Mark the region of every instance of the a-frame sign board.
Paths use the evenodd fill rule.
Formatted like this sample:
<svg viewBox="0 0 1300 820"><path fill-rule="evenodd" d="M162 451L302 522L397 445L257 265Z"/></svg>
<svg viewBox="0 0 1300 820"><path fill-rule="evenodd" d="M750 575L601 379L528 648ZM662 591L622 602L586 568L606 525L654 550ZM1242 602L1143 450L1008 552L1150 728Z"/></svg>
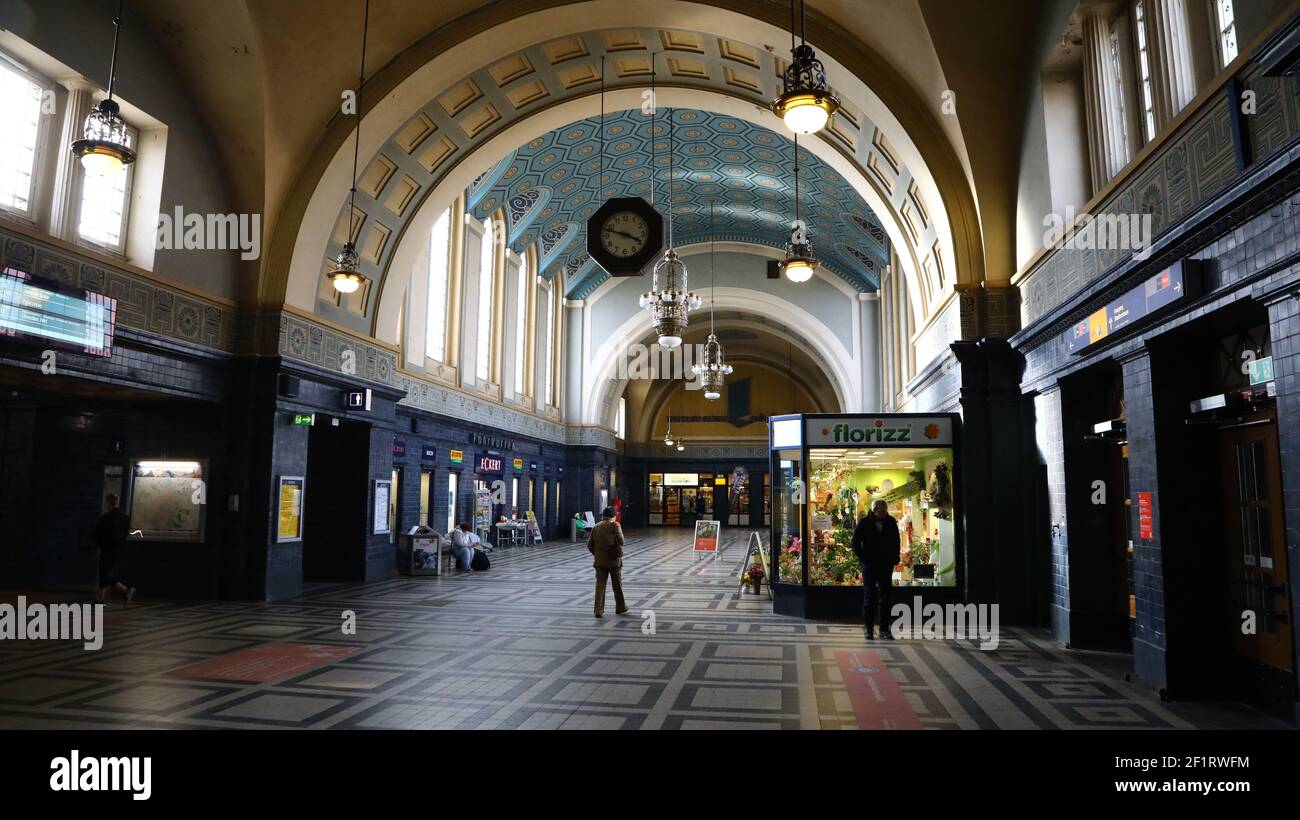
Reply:
<svg viewBox="0 0 1300 820"><path fill-rule="evenodd" d="M767 586L768 597L773 597L770 582L772 577L770 560L767 552L761 542L760 533L752 532L750 536L745 556L740 565L739 574L738 593L743 594L745 585L744 578L750 566L754 563L756 558L764 573L763 584Z"/></svg>

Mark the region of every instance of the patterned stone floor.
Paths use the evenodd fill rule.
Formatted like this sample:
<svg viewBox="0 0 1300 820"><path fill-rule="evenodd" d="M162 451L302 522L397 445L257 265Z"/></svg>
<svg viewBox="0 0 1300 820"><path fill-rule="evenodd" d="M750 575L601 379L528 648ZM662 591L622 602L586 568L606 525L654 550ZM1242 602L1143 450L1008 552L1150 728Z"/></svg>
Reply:
<svg viewBox="0 0 1300 820"><path fill-rule="evenodd" d="M908 640L865 643L860 628L774 616L767 598L737 595L735 579L745 534L726 534L724 560L692 563L687 532L637 534L629 538L625 572L631 616L614 617L611 595L605 619L591 618L591 561L583 546L560 543L495 552L491 571L344 585L314 585L299 599L271 604L151 602L108 608L103 649L90 653L74 643L0 641L0 728L550 728L659 729L757 728L854 729L874 724L953 729L1006 728L1185 728L1230 725L1244 728L1281 725L1241 706L1167 706L1103 668L1115 658L1095 663L1054 646L1044 632L1004 629L999 649L982 652L971 642ZM892 708L880 714L844 674L876 676L861 686L893 695ZM344 635L341 627L344 610L356 613L357 634ZM643 634L644 614L653 611L656 632Z"/></svg>

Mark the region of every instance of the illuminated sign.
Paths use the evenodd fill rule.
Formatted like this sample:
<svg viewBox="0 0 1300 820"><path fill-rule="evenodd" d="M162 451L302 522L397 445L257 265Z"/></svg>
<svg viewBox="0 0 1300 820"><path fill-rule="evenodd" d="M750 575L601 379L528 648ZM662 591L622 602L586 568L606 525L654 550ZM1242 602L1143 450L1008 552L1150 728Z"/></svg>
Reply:
<svg viewBox="0 0 1300 820"><path fill-rule="evenodd" d="M869 416L814 418L806 419L806 445L826 445L849 446L861 445L914 447L919 446L945 446L953 444L953 422L951 416L927 416L886 415L877 417Z"/></svg>
<svg viewBox="0 0 1300 820"><path fill-rule="evenodd" d="M1195 283L1190 275L1196 268L1188 268L1180 261L1169 268L1155 275L1141 285L1121 295L1118 299L1103 306L1066 331L1064 339L1068 353L1077 353L1135 324L1184 297Z"/></svg>
<svg viewBox="0 0 1300 820"><path fill-rule="evenodd" d="M301 426L314 426L315 419L315 415L310 413L306 414L295 414L293 417L293 424Z"/></svg>
<svg viewBox="0 0 1300 820"><path fill-rule="evenodd" d="M449 458L451 463L456 464L463 464L463 450L453 449L449 451Z"/></svg>
<svg viewBox="0 0 1300 820"><path fill-rule="evenodd" d="M694 487L698 485L698 474L694 473L666 473L664 476L664 486L687 486Z"/></svg>
<svg viewBox="0 0 1300 820"><path fill-rule="evenodd" d="M482 456L479 460L476 470L479 472L493 472L498 473L502 471L502 466L503 462L501 458L494 456Z"/></svg>
<svg viewBox="0 0 1300 820"><path fill-rule="evenodd" d="M512 465L514 470L518 471L522 471L524 467L523 460L519 458L514 458Z"/></svg>
<svg viewBox="0 0 1300 820"><path fill-rule="evenodd" d="M345 392L344 401L345 408L349 410L371 410L372 400L372 391L368 388L363 390Z"/></svg>
<svg viewBox="0 0 1300 820"><path fill-rule="evenodd" d="M0 277L0 337L8 336L23 341L40 341L99 357L111 357L116 315L116 300L98 293L48 280L32 277L29 273L6 267Z"/></svg>

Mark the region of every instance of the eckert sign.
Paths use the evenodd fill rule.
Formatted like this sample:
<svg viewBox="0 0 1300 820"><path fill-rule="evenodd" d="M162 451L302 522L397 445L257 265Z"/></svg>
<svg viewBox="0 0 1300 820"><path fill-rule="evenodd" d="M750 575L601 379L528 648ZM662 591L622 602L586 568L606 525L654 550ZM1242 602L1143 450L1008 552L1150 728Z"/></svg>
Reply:
<svg viewBox="0 0 1300 820"><path fill-rule="evenodd" d="M945 416L926 417L914 416L889 416L842 418L807 418L805 440L807 446L832 446L849 447L863 445L875 445L921 447L947 446L953 443L952 418Z"/></svg>

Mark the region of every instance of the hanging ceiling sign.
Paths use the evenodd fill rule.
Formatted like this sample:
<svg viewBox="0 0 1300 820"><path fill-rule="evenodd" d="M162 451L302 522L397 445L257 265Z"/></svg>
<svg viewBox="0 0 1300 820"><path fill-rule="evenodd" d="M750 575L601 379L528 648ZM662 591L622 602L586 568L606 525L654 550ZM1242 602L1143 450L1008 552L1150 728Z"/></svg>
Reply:
<svg viewBox="0 0 1300 820"><path fill-rule="evenodd" d="M1199 291L1198 271L1195 260L1180 260L1169 268L1153 276L1140 286L1129 291L1094 312L1067 331L1064 337L1068 354L1078 353L1103 340L1140 322L1166 307L1187 297L1190 289Z"/></svg>

